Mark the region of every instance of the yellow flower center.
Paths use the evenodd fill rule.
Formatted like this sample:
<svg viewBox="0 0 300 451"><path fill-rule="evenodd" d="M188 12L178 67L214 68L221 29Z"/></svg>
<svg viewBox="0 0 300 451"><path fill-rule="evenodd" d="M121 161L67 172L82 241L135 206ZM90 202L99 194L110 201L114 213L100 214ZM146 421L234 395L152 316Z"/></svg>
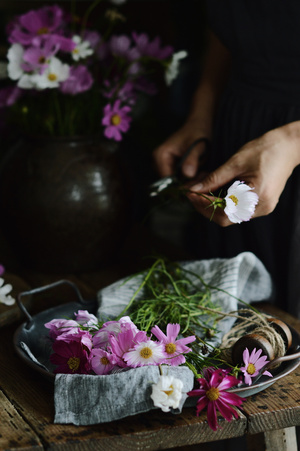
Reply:
<svg viewBox="0 0 300 451"><path fill-rule="evenodd" d="M79 367L80 363L80 358L76 357L70 357L67 362L67 363L69 367L72 371L72 372L76 371Z"/></svg>
<svg viewBox="0 0 300 451"><path fill-rule="evenodd" d="M229 197L234 203L236 206L238 203L238 198L234 195L230 195Z"/></svg>
<svg viewBox="0 0 300 451"><path fill-rule="evenodd" d="M145 359L147 359L151 357L153 353L152 354L152 350L148 347L144 347L140 352L140 356Z"/></svg>
<svg viewBox="0 0 300 451"><path fill-rule="evenodd" d="M253 375L255 373L256 369L254 365L255 364L249 363L248 367L247 368L247 373L251 375Z"/></svg>
<svg viewBox="0 0 300 451"><path fill-rule="evenodd" d="M101 357L100 362L104 365L108 365L109 363L109 361L107 357L106 356L102 356L104 357Z"/></svg>
<svg viewBox="0 0 300 451"><path fill-rule="evenodd" d="M37 32L38 35L47 34L48 32L49 31L47 27L41 27Z"/></svg>
<svg viewBox="0 0 300 451"><path fill-rule="evenodd" d="M176 350L176 345L173 343L169 343L165 345L165 351L169 354L173 354Z"/></svg>
<svg viewBox="0 0 300 451"><path fill-rule="evenodd" d="M207 397L209 401L216 401L219 397L220 396L218 388L214 387L211 387L210 389L206 391L206 397Z"/></svg>
<svg viewBox="0 0 300 451"><path fill-rule="evenodd" d="M50 73L48 76L49 81L56 81L57 79L57 75L53 73Z"/></svg>
<svg viewBox="0 0 300 451"><path fill-rule="evenodd" d="M174 389L172 385L170 385L170 389L168 390L164 390L164 393L168 396L169 396L173 393Z"/></svg>
<svg viewBox="0 0 300 451"><path fill-rule="evenodd" d="M78 48L74 48L72 52L75 54L79 53L79 52Z"/></svg>
<svg viewBox="0 0 300 451"><path fill-rule="evenodd" d="M119 125L121 122L121 117L117 114L116 114L111 117L111 121L112 125Z"/></svg>

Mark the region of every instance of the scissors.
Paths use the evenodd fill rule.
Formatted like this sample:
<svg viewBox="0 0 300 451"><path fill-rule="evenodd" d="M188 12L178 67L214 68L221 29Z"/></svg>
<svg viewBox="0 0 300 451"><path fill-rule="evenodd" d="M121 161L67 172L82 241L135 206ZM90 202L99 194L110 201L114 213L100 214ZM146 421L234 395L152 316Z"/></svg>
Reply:
<svg viewBox="0 0 300 451"><path fill-rule="evenodd" d="M185 179L181 172L182 166L185 160L196 145L201 142L205 142L205 151L201 158L205 157L210 147L210 142L206 137L202 137L195 140L189 147L185 153L181 158L176 166L175 173L171 176L164 177L156 181L150 185L149 196L153 197L157 196L163 192L168 188L172 187L176 187L183 183Z"/></svg>

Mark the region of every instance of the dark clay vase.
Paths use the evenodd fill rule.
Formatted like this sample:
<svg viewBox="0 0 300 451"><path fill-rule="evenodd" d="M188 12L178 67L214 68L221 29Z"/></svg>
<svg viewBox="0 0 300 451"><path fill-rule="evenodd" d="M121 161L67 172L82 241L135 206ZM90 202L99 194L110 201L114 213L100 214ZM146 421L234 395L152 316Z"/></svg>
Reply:
<svg viewBox="0 0 300 451"><path fill-rule="evenodd" d="M76 139L58 138L34 138L22 140L7 154L2 163L0 182L0 202L3 232L12 247L22 263L35 270L43 272L85 272L97 269L110 264L118 253L130 221L130 196L126 171L120 160L116 143L93 137Z"/></svg>

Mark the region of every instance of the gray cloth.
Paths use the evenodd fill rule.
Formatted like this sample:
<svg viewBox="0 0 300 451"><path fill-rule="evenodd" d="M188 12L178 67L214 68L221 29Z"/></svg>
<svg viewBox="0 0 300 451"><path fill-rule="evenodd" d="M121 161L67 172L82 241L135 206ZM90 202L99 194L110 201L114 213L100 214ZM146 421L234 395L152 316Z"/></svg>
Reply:
<svg viewBox="0 0 300 451"><path fill-rule="evenodd" d="M215 288L211 289L211 298L214 303L220 305L222 311L226 313L238 310L239 306L243 306L238 300L248 303L268 299L272 296L272 282L269 274L260 260L252 253L248 252L244 252L233 258L227 259L214 259L190 261L180 263L181 267L185 269L200 275L207 284ZM99 291L98 296L99 307L98 312L98 318L116 317L122 312L144 279L146 272L133 278L123 279ZM236 318L227 317L218 323L218 332L210 343L215 346L220 343L223 335L229 331ZM198 279L189 275L189 277L200 290L204 289ZM143 299L144 291L142 288L135 299Z"/></svg>
<svg viewBox="0 0 300 451"><path fill-rule="evenodd" d="M103 423L150 410L155 408L150 397L150 390L151 384L157 381L159 373L158 368L154 366L147 366L105 376L83 375L56 375L55 388L55 423L72 423L80 425ZM231 259L216 259L186 262L181 263L182 267L199 274L204 280L208 284L219 288L212 290L212 300L221 305L222 311L229 312L237 310L239 306L238 298L247 303L269 299L272 293L272 284L270 276L261 262L255 255L249 252L244 252ZM98 317L116 317L121 313L143 280L144 273L136 277L119 281L99 291L98 296L99 306ZM193 373L186 367L165 367L169 374L183 380L186 392L193 387ZM229 331L235 319L227 317L219 323L219 332L214 342L221 341L222 335ZM142 299L143 293L142 289L137 298Z"/></svg>
<svg viewBox="0 0 300 451"><path fill-rule="evenodd" d="M55 423L72 423L76 425L89 425L108 422L154 409L153 401L150 397L152 390L152 384L157 383L159 376L159 370L157 366L147 366L108 375L99 376L91 375L80 375L60 374L56 376L55 385ZM170 376L180 379L183 383L181 404L178 409L172 411L179 414L187 397L186 393L193 389L194 375L187 367L173 367L162 365L163 375Z"/></svg>

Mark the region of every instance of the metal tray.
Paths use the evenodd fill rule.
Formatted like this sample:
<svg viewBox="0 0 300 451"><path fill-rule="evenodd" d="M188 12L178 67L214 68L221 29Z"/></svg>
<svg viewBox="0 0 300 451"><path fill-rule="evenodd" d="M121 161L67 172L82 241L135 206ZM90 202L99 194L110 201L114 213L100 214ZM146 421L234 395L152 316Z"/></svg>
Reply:
<svg viewBox="0 0 300 451"><path fill-rule="evenodd" d="M14 347L18 355L23 361L26 364L46 378L54 382L55 375L49 358L52 351L51 342L49 336L49 330L43 325L55 318L74 318L74 313L81 309L86 309L91 313L96 314L98 305L96 300L88 301L84 300L75 284L66 280L62 280L50 285L32 290L27 292L21 293L17 299L18 305L28 320L19 326L14 335ZM78 302L71 302L54 307L44 311L32 317L25 308L21 300L22 296L32 295L55 287L61 284L70 284L77 294ZM272 371L273 377L262 376L256 384L249 386L244 385L229 390L243 397L247 397L255 394L267 388L296 369L300 363L300 353L296 352L288 357L290 360L283 361L278 368ZM299 349L300 345L300 336L296 330L289 326L292 333L292 344L291 349Z"/></svg>

